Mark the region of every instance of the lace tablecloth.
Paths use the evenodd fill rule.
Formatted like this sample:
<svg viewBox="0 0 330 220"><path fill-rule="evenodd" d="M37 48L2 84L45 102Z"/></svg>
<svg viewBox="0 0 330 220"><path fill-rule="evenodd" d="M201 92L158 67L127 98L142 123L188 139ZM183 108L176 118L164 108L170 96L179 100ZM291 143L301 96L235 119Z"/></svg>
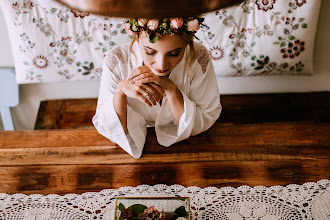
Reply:
<svg viewBox="0 0 330 220"><path fill-rule="evenodd" d="M75 219L113 219L116 197L123 196L132 197L148 196L157 197L168 197L175 196L190 197L191 201L191 207L192 219L284 219L330 219L330 180L321 180L317 182L309 182L302 185L274 186L269 187L259 186L254 187L242 186L237 188L229 187L218 188L212 187L203 188L195 187L184 187L180 185L174 185L170 186L162 185L142 185L135 187L124 187L117 189L106 189L99 192L88 192L80 195L74 194L69 194L62 196L54 194L45 196L37 194L32 195L16 194L12 195L4 194L0 194L0 219L22 219L26 220L31 219L35 220L38 219L66 219L70 220Z"/></svg>

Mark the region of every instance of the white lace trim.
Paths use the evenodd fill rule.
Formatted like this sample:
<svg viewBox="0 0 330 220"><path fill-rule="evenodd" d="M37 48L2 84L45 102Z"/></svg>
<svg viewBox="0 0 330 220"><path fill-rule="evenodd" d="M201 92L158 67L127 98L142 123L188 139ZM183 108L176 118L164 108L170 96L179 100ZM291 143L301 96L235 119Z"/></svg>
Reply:
<svg viewBox="0 0 330 220"><path fill-rule="evenodd" d="M191 207L192 219L284 219L329 219L330 213L330 180L321 180L316 183L309 182L302 185L274 186L269 187L261 186L252 187L246 186L242 186L237 188L229 187L218 188L214 187L201 188L197 187L184 187L180 185L174 185L170 186L162 185L142 185L135 187L124 187L117 189L106 189L99 192L88 192L80 195L76 194L68 194L63 196L52 194L46 196L38 194L29 195L19 194L9 195L4 193L0 194L0 219L22 219L26 220L33 219L66 219L70 220L75 219L113 219L116 197L120 196L133 197L148 196L152 197L161 196L168 197L175 196L190 197L191 201Z"/></svg>

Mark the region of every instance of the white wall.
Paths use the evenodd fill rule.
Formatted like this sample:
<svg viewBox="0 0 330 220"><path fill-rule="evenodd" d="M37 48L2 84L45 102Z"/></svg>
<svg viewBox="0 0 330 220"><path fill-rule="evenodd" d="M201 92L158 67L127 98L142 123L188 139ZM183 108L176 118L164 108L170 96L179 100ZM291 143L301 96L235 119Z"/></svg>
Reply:
<svg viewBox="0 0 330 220"><path fill-rule="evenodd" d="M221 94L265 93L300 92L323 91L330 91L330 40L327 39L330 34L330 28L329 24L330 20L330 0L323 0L322 4L316 36L314 62L314 70L315 74L312 76L265 76L243 77L237 77L219 78L218 81ZM76 98L92 98L97 97L98 93L99 82L93 81L85 81L83 82L76 82L32 84L20 85L20 104L12 109L15 127L18 130L29 129L33 129L37 114L40 100ZM14 64L6 27L2 12L0 11L0 67L13 67ZM2 128L2 123L0 123L0 131Z"/></svg>

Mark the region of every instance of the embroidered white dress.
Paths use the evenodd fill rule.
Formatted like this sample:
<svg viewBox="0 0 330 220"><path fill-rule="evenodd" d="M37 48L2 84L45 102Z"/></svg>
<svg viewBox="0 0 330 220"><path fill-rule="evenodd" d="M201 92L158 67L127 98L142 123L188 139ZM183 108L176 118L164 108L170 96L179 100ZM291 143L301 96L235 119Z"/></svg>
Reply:
<svg viewBox="0 0 330 220"><path fill-rule="evenodd" d="M192 135L196 135L210 128L218 118L221 111L220 96L214 69L207 49L201 44L194 42L194 46L196 53L196 59L188 70L188 62L189 46L187 46L183 58L175 68L171 72L169 78L177 87L181 91L184 102L184 112L181 117L179 123L176 123L173 117L166 97L164 97L161 105L158 103L151 108L139 100L127 97L127 120L128 134L125 133L113 105L113 98L117 84L122 80L126 79L132 70L142 65L143 61L139 49L138 44L136 41L133 46L133 50L136 56L129 52L129 44L118 46L109 51L105 57L104 62L96 113L92 121L99 133L118 145L135 158L141 157L147 133L147 126L154 126L159 144L167 147L175 143L188 138Z"/></svg>

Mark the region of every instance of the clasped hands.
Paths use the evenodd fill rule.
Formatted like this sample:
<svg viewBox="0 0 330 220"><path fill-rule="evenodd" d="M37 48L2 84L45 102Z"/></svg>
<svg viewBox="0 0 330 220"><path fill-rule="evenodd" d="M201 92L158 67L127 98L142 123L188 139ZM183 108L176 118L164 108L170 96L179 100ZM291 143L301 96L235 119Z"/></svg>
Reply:
<svg viewBox="0 0 330 220"><path fill-rule="evenodd" d="M167 94L176 89L176 87L172 81L166 76L158 76L153 73L148 66L142 66L133 70L129 75L128 79L121 81L118 85L117 89L119 89L121 93L126 95L128 97L138 99L147 105L151 107L162 100Z"/></svg>

